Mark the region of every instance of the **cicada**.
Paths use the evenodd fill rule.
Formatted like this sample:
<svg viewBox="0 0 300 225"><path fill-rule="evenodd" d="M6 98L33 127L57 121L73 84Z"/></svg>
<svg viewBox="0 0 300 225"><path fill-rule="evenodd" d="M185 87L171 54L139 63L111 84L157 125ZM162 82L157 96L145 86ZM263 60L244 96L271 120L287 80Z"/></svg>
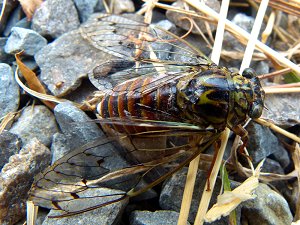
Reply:
<svg viewBox="0 0 300 225"><path fill-rule="evenodd" d="M37 205L57 210L57 216L68 216L87 211L119 201L139 194L159 183L187 164L215 141L221 132L227 127L242 138L244 145L247 141L247 133L242 126L248 118L257 118L261 116L264 105L264 92L258 79L252 70L245 70L243 74L234 73L223 67L219 67L206 57L199 50L175 35L157 26L150 25L132 19L114 15L106 15L102 14L94 17L80 28L83 37L100 50L117 57L95 68L92 73L99 86L103 88L103 94L97 109L100 124L108 130L112 136L79 148L66 155L36 177L30 193L30 199ZM112 142L117 142L127 149L122 154L130 163L130 167L125 164L116 165L108 163L121 155L111 150ZM88 192L92 189L102 189L107 188L117 190L113 193L101 192L96 195ZM165 143L153 145L160 138L164 138ZM179 143L174 143L174 138L182 138Z"/></svg>

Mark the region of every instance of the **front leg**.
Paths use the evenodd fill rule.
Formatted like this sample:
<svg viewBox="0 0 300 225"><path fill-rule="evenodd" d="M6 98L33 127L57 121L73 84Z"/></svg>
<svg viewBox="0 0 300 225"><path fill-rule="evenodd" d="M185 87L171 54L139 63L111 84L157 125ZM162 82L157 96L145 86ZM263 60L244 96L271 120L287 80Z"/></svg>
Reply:
<svg viewBox="0 0 300 225"><path fill-rule="evenodd" d="M246 130L241 126L243 125L238 125L236 126L231 128L231 129L235 134L240 136L243 143L239 148L239 153L243 154L244 156L245 154L245 150L244 150L248 142L248 134L247 130Z"/></svg>

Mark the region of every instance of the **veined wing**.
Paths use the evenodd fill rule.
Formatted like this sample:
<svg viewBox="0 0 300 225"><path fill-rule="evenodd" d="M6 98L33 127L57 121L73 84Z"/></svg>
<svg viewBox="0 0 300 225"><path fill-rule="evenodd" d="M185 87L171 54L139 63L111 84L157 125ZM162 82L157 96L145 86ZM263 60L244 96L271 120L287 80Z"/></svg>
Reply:
<svg viewBox="0 0 300 225"><path fill-rule="evenodd" d="M117 15L99 14L91 17L89 21L80 28L82 36L92 44L95 48L120 58L102 64L94 68L93 72L89 75L91 80L95 86L102 90L112 89L117 84L128 81L129 79L142 76L157 77L151 83L141 87L144 93L149 93L160 85L178 80L183 77L199 72L202 67L206 67L213 64L203 53L179 37L157 26L146 24L139 20Z"/></svg>
<svg viewBox="0 0 300 225"><path fill-rule="evenodd" d="M214 132L210 132L194 128L188 129L183 129L184 125L175 128L162 121L160 126L164 126L165 130L149 131L142 134L122 135L100 139L94 142L81 147L69 153L59 160L36 177L30 193L29 200L40 206L54 209L56 217L67 216L95 209L139 194L147 190L165 179L188 163L217 138L218 134ZM163 136L167 138L178 137L183 137L187 138L192 135L197 141L202 140L202 145L196 145L189 141L182 144L174 145L172 142L161 148L151 148L139 144L140 142L135 138L152 140ZM113 145L126 142L127 151L121 153L114 150ZM148 159L142 159L134 157L137 153L152 156ZM134 127L141 123L133 123ZM127 162L123 159L125 158L130 160ZM115 192L107 191L113 189Z"/></svg>
<svg viewBox="0 0 300 225"><path fill-rule="evenodd" d="M202 52L190 44L174 34L159 27L154 25L150 25L142 22L142 17L137 18L137 15L128 14L123 16L107 14L95 14L84 24L80 28L82 37L89 41L93 46L99 49L117 57L132 61L138 61L148 63L173 63L171 62L189 65L212 63L210 59L205 56ZM151 56L152 51L156 54L156 59Z"/></svg>

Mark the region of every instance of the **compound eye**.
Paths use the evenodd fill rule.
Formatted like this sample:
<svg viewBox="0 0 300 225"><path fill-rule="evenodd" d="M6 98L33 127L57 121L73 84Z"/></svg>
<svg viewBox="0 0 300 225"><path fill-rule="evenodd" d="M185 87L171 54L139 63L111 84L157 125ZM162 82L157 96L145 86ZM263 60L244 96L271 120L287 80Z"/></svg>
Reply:
<svg viewBox="0 0 300 225"><path fill-rule="evenodd" d="M251 78L256 77L256 72L251 68L248 68L244 69L244 70L242 74L242 76L248 79L253 79Z"/></svg>

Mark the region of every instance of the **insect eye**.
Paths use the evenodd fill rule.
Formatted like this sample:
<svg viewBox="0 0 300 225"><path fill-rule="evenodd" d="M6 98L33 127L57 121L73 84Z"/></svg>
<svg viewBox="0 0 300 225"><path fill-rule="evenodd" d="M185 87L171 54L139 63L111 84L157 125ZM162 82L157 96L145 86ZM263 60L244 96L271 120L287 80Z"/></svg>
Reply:
<svg viewBox="0 0 300 225"><path fill-rule="evenodd" d="M256 77L256 72L251 68L248 68L244 69L244 70L242 74L242 76L248 79L253 79L251 78Z"/></svg>

